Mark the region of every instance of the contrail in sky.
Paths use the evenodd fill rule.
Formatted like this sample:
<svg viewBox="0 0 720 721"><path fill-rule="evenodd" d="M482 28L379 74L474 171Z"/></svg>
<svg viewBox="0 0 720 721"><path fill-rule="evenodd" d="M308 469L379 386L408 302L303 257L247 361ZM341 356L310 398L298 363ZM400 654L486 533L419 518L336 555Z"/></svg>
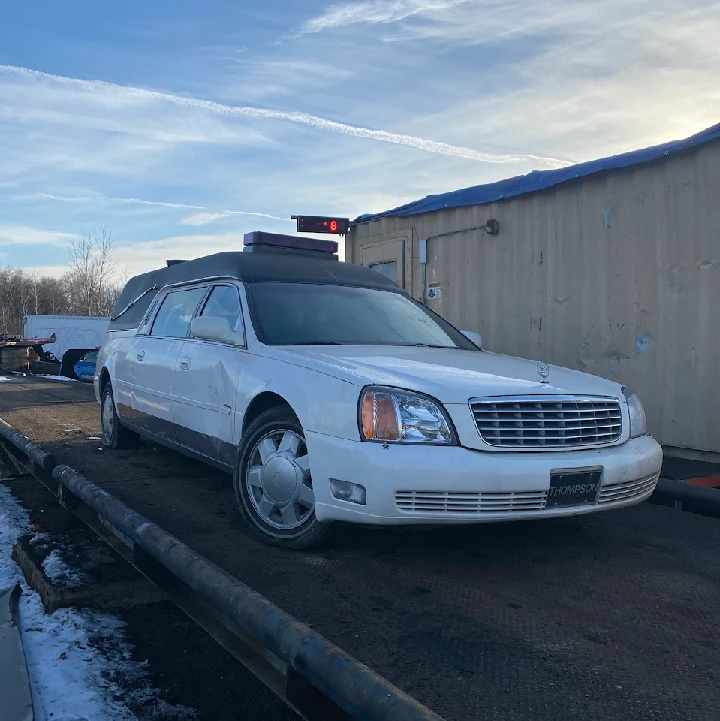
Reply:
<svg viewBox="0 0 720 721"><path fill-rule="evenodd" d="M82 204L110 203L119 204L128 204L154 206L176 209L210 211L207 215L214 215L216 219L225 216L237 215L242 216L252 216L291 222L290 219L259 212L228 210L217 211L205 206L147 200L135 198L111 197L102 195L80 196L61 196L45 193L37 193L27 196L18 196L17 199L27 200L31 199L50 200L69 203Z"/></svg>
<svg viewBox="0 0 720 721"><path fill-rule="evenodd" d="M206 100L161 92L99 80L87 80L51 74L22 67L0 64L0 72L29 78L50 80L62 84L101 89L115 93L142 99L163 101L182 106L204 109L222 116L258 118L281 120L334 132L412 147L423 151L490 163L501 163L536 162L551 168L563 167L572 164L567 160L536 154L496 154L399 133L362 127L339 122L301 112L271 110L249 106L232 106Z"/></svg>

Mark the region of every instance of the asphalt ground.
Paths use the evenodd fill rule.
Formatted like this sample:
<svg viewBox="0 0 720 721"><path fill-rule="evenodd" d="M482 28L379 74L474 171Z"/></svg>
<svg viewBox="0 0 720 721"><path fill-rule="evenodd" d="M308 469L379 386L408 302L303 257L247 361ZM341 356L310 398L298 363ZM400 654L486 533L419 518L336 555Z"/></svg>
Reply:
<svg viewBox="0 0 720 721"><path fill-rule="evenodd" d="M99 450L100 444L87 438L99 435L99 411L89 386L27 377L0 384L0 417L95 482L312 627L450 721L454 719L713 719L720 717L720 521L651 504L575 518L470 526L424 531L343 527L333 548L311 553L286 552L257 542L242 529L228 476L149 442L132 451Z"/></svg>

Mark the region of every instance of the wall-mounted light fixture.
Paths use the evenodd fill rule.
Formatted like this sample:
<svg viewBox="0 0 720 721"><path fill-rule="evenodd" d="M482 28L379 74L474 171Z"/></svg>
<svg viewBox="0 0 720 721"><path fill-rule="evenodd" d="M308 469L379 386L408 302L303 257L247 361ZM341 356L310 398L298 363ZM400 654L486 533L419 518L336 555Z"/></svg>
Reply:
<svg viewBox="0 0 720 721"><path fill-rule="evenodd" d="M486 223L486 232L490 235L499 235L499 221L496 219L489 219Z"/></svg>

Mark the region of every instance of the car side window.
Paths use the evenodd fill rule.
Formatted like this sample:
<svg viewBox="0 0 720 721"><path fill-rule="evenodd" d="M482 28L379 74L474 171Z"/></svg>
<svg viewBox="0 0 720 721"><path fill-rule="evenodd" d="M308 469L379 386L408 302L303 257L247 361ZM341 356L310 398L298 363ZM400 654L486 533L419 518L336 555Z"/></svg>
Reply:
<svg viewBox="0 0 720 721"><path fill-rule="evenodd" d="M239 323L241 316L241 311L238 292L236 286L224 285L218 285L213 287L211 292L200 315L203 316L225 318L228 322L233 330L242 330L242 323Z"/></svg>
<svg viewBox="0 0 720 721"><path fill-rule="evenodd" d="M195 288L187 290L172 291L164 298L156 315L150 332L151 336L182 338L187 337L189 326L198 304L206 292L206 288Z"/></svg>

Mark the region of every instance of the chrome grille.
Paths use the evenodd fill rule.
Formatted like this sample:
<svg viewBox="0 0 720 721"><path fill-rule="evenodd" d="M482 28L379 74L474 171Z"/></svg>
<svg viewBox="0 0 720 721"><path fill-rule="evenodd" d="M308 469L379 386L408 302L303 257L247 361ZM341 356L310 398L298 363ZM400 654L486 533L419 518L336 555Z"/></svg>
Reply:
<svg viewBox="0 0 720 721"><path fill-rule="evenodd" d="M620 401L611 398L574 396L531 396L476 399L469 401L479 433L484 441L493 446L508 448L542 448L579 447L612 443L620 439L622 432L622 415Z"/></svg>
<svg viewBox="0 0 720 721"><path fill-rule="evenodd" d="M545 506L547 494L546 490L540 491L492 492L453 492L431 491L398 491L395 496L397 508L402 512L417 513L477 514L514 511L515 512L542 510Z"/></svg>
<svg viewBox="0 0 720 721"><path fill-rule="evenodd" d="M598 504L603 504L626 500L642 496L653 491L660 475L655 473L654 475L644 478L601 486L600 492L598 498Z"/></svg>

